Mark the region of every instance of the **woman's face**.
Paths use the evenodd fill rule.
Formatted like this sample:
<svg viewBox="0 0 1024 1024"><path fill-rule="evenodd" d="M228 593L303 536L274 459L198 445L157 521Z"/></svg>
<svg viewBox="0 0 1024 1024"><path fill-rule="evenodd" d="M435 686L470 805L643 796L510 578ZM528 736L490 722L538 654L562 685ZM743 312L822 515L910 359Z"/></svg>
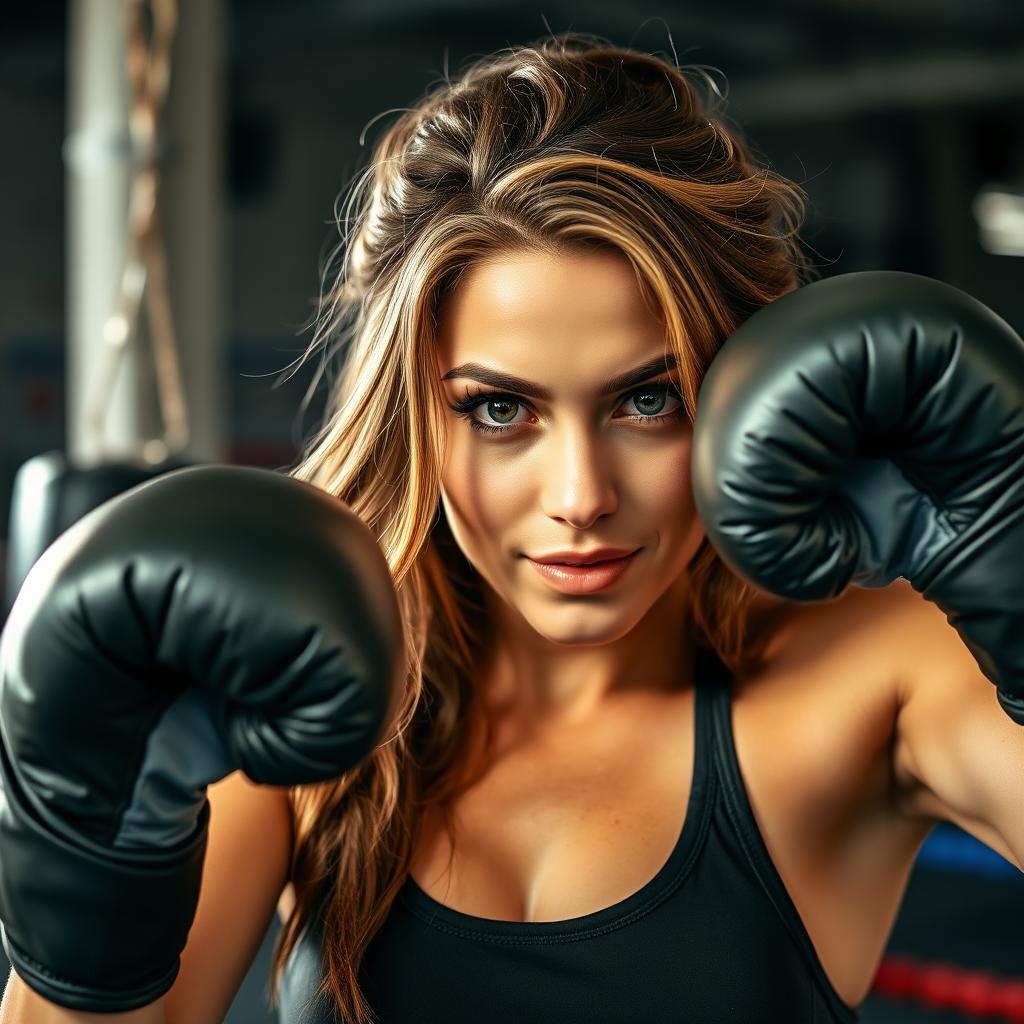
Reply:
<svg viewBox="0 0 1024 1024"><path fill-rule="evenodd" d="M538 252L512 253L470 270L439 311L438 357L446 403L447 448L442 474L442 502L452 532L464 555L501 600L490 604L516 630L524 619L535 633L558 645L599 645L625 636L674 584L685 586L684 570L705 536L694 506L690 480L691 425L665 366L670 357L663 326L645 307L631 264L618 253L600 250L556 258ZM566 594L555 587L528 559L566 550L586 552L599 547L639 550L617 581L596 593ZM627 384L620 379L644 366L648 370ZM449 407L466 402L461 414Z"/></svg>

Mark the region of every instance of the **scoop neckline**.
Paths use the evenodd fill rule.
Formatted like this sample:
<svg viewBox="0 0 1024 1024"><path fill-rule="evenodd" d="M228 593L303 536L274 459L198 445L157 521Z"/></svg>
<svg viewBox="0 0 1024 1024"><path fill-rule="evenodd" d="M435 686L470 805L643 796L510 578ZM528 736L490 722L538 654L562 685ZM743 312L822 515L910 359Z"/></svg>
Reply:
<svg viewBox="0 0 1024 1024"><path fill-rule="evenodd" d="M534 941L574 940L619 928L648 913L678 888L689 874L706 837L712 802L710 790L714 777L709 768L710 719L709 696L699 678L694 679L694 748L691 787L677 839L665 862L649 880L633 893L614 903L586 914L561 920L535 922L495 919L470 914L445 905L428 894L409 873L399 893L399 900L420 921L442 931L490 941L520 943Z"/></svg>

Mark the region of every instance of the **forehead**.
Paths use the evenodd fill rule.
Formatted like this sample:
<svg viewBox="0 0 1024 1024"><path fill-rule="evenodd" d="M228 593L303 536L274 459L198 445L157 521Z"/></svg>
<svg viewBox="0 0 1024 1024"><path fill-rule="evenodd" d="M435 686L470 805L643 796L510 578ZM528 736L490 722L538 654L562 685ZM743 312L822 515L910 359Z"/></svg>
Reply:
<svg viewBox="0 0 1024 1024"><path fill-rule="evenodd" d="M665 351L665 329L647 307L631 264L622 254L609 250L587 250L559 256L534 251L508 254L471 267L439 309L437 342L442 370L469 361L494 363L511 372L537 376L545 364L553 371L570 365L578 376L590 373L602 380L625 362L637 362Z"/></svg>

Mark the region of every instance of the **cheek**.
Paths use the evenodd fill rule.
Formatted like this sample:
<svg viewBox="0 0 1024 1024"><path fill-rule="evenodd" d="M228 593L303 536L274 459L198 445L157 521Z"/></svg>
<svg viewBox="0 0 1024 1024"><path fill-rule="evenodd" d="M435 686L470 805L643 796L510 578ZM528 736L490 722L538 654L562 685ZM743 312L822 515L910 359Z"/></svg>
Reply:
<svg viewBox="0 0 1024 1024"><path fill-rule="evenodd" d="M441 501L452 535L468 560L486 576L486 565L493 559L495 548L508 533L508 528L521 514L513 499L516 492L507 469L484 457L470 445L454 444L441 475Z"/></svg>
<svg viewBox="0 0 1024 1024"><path fill-rule="evenodd" d="M692 488L690 457L691 446L688 442L651 456L637 471L630 481L630 503L639 518L645 521L658 538L659 559L663 561L665 570L671 574L679 571L687 565L701 545L705 532L697 511Z"/></svg>
<svg viewBox="0 0 1024 1024"><path fill-rule="evenodd" d="M498 457L484 445L476 444L457 429L452 432L441 482L442 498L453 534L467 550L480 550L493 544L505 528L530 512L519 505L517 496L533 493L527 482L536 480L539 471L532 462ZM646 520L658 530L671 534L690 532L696 512L692 489L690 461L692 434L678 443L651 448L626 461L620 472L620 514L636 523L638 518Z"/></svg>
<svg viewBox="0 0 1024 1024"><path fill-rule="evenodd" d="M631 500L639 508L645 509L652 515L660 518L664 515L678 518L680 513L688 519L694 507L690 465L691 443L688 437L684 443L674 444L657 451L653 450L645 454L644 458L633 461L629 468L629 491Z"/></svg>

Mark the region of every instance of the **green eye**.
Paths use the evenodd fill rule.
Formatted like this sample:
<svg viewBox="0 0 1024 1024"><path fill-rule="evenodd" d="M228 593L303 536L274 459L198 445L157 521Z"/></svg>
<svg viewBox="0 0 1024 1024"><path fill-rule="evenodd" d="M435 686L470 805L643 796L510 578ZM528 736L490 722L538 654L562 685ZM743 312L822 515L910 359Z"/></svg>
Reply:
<svg viewBox="0 0 1024 1024"><path fill-rule="evenodd" d="M635 421L645 428L676 420L685 412L681 394L674 386L668 383L661 383L637 388L627 394L624 401L629 401L639 396L651 400L643 404L658 406L649 413L629 415L623 418ZM467 421L472 429L493 434L504 433L515 430L521 424L489 424L481 421L472 414L478 407L488 405L530 408L527 403L513 395L499 392L468 392L462 399L454 403L449 403L449 408ZM666 414L655 415L664 405L664 401L670 394L679 404L677 408Z"/></svg>

